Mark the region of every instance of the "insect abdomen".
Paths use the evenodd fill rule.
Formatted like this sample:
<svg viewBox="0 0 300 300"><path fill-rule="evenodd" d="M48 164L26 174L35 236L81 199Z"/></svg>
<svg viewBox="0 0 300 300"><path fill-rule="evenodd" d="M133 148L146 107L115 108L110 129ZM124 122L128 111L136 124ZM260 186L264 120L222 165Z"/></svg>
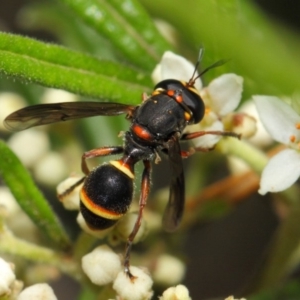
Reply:
<svg viewBox="0 0 300 300"><path fill-rule="evenodd" d="M99 230L108 228L115 224L128 210L132 200L133 194L133 179L123 172L121 168L109 163L96 168L92 171L86 179L80 195L81 200L80 205L81 212L86 222L91 229L97 229Z"/></svg>

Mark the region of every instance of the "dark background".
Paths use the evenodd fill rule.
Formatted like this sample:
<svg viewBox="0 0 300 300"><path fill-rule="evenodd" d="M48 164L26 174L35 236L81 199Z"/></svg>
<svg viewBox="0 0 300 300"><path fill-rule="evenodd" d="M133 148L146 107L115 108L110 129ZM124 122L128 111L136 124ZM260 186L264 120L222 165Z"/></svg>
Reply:
<svg viewBox="0 0 300 300"><path fill-rule="evenodd" d="M277 218L273 212L272 205L270 199L260 197L256 194L243 202L230 214L216 221L204 223L192 229L186 238L185 251L187 258L187 275L184 283L189 287L193 299L207 299L222 295L227 296L233 294L242 296L247 282L254 277L264 259L265 250L270 242L278 224ZM300 1L293 1L255 0L269 18L276 20L295 31L299 31L300 23ZM20 6L27 2L33 2L28 0L11 0L0 3L0 25L2 29L11 32L24 34L51 41L51 36L43 32L24 32L16 25L15 17ZM53 283L56 295L60 299L72 299L79 288L66 277L63 284ZM154 184L159 181L154 173Z"/></svg>

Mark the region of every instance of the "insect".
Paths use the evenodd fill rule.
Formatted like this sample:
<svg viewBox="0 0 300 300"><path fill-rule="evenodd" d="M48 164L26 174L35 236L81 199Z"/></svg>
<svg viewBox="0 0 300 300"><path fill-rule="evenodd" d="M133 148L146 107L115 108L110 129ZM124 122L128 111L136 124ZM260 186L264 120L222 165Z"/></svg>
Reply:
<svg viewBox="0 0 300 300"><path fill-rule="evenodd" d="M236 133L217 131L202 131L190 133L183 133L186 126L200 122L204 116L205 106L198 92L194 87L195 81L207 71L224 63L224 61L219 61L207 68L197 76L196 72L200 62L199 57L191 78L186 82L173 79L164 80L158 83L149 97L144 96L141 104L137 106L104 102L73 102L35 105L23 108L9 115L5 120L5 124L8 129L15 131L22 130L35 126L94 116L113 116L125 114L130 123L130 128L124 134L123 146L102 147L85 152L82 157L81 164L82 170L85 176L67 190L64 194L71 192L74 188L83 183L80 195L80 210L86 222L91 229L101 230L113 226L128 210L133 198L133 184L135 164L142 161L144 168L141 180L141 190L137 220L127 241L124 262L124 269L129 278L135 278L130 272L130 252L133 241L139 229L150 189L151 161L158 160L159 156L158 152L164 152L168 157L171 170L171 177L169 199L163 218L164 228L168 231L174 231L178 226L183 214L185 195L185 184L182 160L197 151L204 150L195 148L191 151L181 151L180 141L193 139L208 134L238 137ZM113 155L122 154L120 158L101 165L90 171L85 160L90 158Z"/></svg>

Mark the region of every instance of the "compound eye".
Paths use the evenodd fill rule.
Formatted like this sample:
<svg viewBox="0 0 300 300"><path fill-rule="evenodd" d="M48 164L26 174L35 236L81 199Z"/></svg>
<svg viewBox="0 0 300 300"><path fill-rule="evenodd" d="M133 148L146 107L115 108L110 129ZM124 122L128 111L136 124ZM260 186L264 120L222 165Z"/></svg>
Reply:
<svg viewBox="0 0 300 300"><path fill-rule="evenodd" d="M193 114L193 123L197 123L201 121L203 119L205 111L205 106L203 101L198 92L194 87L184 86L184 88L182 91L182 95L184 103L189 107Z"/></svg>

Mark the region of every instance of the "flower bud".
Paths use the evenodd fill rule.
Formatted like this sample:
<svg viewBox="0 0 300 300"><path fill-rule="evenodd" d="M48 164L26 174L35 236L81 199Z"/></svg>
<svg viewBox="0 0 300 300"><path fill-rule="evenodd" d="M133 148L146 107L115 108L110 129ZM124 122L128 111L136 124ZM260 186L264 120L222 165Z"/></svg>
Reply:
<svg viewBox="0 0 300 300"><path fill-rule="evenodd" d="M40 159L34 167L34 172L35 178L36 178L41 182L48 185L55 185L59 182L66 176L67 172L67 170L65 162L63 159L62 155L56 152L50 151L52 152L49 152Z"/></svg>
<svg viewBox="0 0 300 300"><path fill-rule="evenodd" d="M118 273L122 270L122 266L120 257L115 253L111 250L111 248L106 245L101 245L96 248L91 252L82 258L82 268L85 273L94 284L99 285L105 285L113 281L116 277Z"/></svg>
<svg viewBox="0 0 300 300"><path fill-rule="evenodd" d="M0 297L6 295L10 294L12 285L16 278L11 265L4 260L5 259L0 258Z"/></svg>
<svg viewBox="0 0 300 300"><path fill-rule="evenodd" d="M37 129L31 129L31 130L14 133L8 141L9 146L15 153L26 167L31 167L41 158L49 151L50 144L49 139L45 132Z"/></svg>
<svg viewBox="0 0 300 300"><path fill-rule="evenodd" d="M117 293L119 297L123 300L146 300L151 299L153 293L151 289L153 282L151 278L146 271L137 267L130 266L130 271L135 278L130 278L123 270L118 274L113 284L113 288Z"/></svg>
<svg viewBox="0 0 300 300"><path fill-rule="evenodd" d="M191 300L188 289L183 285L178 285L175 287L171 287L166 290L160 298L159 296L159 300Z"/></svg>
<svg viewBox="0 0 300 300"><path fill-rule="evenodd" d="M17 298L17 300L33 300L37 299L50 300L57 300L57 298L54 293L53 290L48 284L44 283L40 283L28 287L23 290L19 295Z"/></svg>
<svg viewBox="0 0 300 300"><path fill-rule="evenodd" d="M228 113L223 119L225 130L234 132L241 135L244 138L249 138L255 135L255 134L257 130L256 123L256 119L249 115L245 113Z"/></svg>
<svg viewBox="0 0 300 300"><path fill-rule="evenodd" d="M67 178L57 185L56 191L59 198L65 208L69 210L79 210L80 200L80 191L82 187L83 183L79 185L71 191L64 195L63 194L82 178L82 176L76 175L77 176L72 176Z"/></svg>
<svg viewBox="0 0 300 300"><path fill-rule="evenodd" d="M176 284L180 282L183 278L185 273L185 266L180 260L173 256L165 254L163 254L158 257L153 275L154 281L167 286Z"/></svg>

